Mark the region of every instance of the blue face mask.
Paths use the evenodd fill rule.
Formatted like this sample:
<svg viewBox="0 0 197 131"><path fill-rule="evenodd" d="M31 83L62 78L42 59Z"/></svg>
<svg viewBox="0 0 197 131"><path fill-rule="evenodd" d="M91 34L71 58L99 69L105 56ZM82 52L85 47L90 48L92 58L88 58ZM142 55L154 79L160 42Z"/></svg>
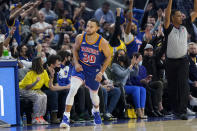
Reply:
<svg viewBox="0 0 197 131"><path fill-rule="evenodd" d="M32 40L28 41L27 45L34 46L34 42L35 41Z"/></svg>
<svg viewBox="0 0 197 131"><path fill-rule="evenodd" d="M142 66L142 61L141 61L137 64L140 66Z"/></svg>

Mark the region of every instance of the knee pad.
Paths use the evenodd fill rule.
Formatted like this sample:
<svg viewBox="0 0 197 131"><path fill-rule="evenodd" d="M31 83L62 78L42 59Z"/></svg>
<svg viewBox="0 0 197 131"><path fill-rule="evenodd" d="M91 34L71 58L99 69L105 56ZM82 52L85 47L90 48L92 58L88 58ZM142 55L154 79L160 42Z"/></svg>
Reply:
<svg viewBox="0 0 197 131"><path fill-rule="evenodd" d="M100 103L99 99L98 92L96 92L90 91L90 97L94 106L99 106L99 101Z"/></svg>
<svg viewBox="0 0 197 131"><path fill-rule="evenodd" d="M68 96L67 97L66 101L66 105L73 105L74 99L75 96L79 88L82 84L83 83L80 79L73 77L71 79L71 85Z"/></svg>

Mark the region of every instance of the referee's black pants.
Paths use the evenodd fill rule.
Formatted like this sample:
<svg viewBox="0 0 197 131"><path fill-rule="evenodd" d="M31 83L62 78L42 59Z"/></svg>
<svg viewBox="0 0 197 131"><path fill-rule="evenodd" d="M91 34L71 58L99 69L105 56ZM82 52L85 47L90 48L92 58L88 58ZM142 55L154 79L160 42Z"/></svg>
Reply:
<svg viewBox="0 0 197 131"><path fill-rule="evenodd" d="M189 66L189 62L186 56L185 58L175 59L170 59L168 58L166 62L166 70L168 83L169 93L169 102L171 105L172 110L174 113L181 114L185 114L187 110L188 99L189 95L189 86L188 82Z"/></svg>

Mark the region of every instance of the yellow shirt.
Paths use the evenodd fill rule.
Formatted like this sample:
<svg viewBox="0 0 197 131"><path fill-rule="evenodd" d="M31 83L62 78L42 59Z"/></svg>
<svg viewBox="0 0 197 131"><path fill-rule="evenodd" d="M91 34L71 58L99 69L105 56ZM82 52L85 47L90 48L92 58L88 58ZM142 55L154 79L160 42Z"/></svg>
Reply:
<svg viewBox="0 0 197 131"><path fill-rule="evenodd" d="M124 42L120 40L120 44L121 43L118 47L111 47L110 43L109 45L111 56L111 63L114 55L115 55L116 51L120 50L121 49L125 50L126 52L126 47Z"/></svg>
<svg viewBox="0 0 197 131"><path fill-rule="evenodd" d="M44 85L49 88L49 79L50 81L48 74L46 70L44 70L44 72L38 75L37 73L33 71L29 71L24 78L19 84L19 88L22 89L26 87L28 85L30 85L34 83L37 79L37 77L40 77L41 79L32 89L32 90L41 89L43 85Z"/></svg>
<svg viewBox="0 0 197 131"><path fill-rule="evenodd" d="M57 27L55 32L58 33L56 32L60 31L60 27L61 29L63 22L64 24L64 21L68 22L68 24L72 27L72 31L76 31L76 29L75 29L73 24L71 20L69 19L58 19L57 22Z"/></svg>

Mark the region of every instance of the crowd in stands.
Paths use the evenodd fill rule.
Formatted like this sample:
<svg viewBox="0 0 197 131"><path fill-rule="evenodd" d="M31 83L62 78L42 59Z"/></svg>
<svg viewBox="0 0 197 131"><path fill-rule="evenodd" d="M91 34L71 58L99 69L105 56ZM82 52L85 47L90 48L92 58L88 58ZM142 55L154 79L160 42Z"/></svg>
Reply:
<svg viewBox="0 0 197 131"><path fill-rule="evenodd" d="M25 98L32 103L32 124L37 124L60 123L64 112L66 98L69 93L71 72L74 67L73 62L72 49L75 42L75 37L79 34L85 32L86 25L89 19L94 18L100 22L100 28L99 32L109 43L110 51L112 55L111 63L104 75L99 89L100 103L100 109L103 119L108 120L113 120L116 118L127 118L126 113L126 109L135 108L137 117L144 120L148 117L161 117L171 114L171 108L168 99L168 83L166 79L165 69L165 52L161 50L165 36L163 30L164 12L168 2L167 0L151 0L144 10L134 8L132 3L124 0L126 9L117 8L116 11L111 11L109 2L104 2L101 7L93 11L86 10L86 2L81 2L77 5L71 0L37 0L28 2L27 0L14 1L1 1L0 10L0 57L5 60L4 56L8 50L9 58L15 58L18 62L19 72L19 84L21 101ZM191 109L192 106L197 106L197 42L197 28L195 22L187 25L189 37L188 42L189 76L190 92L187 113L190 115L196 115ZM83 85L77 93L71 113L71 120L75 121L80 120L91 120L91 101L89 95L89 90ZM186 4L180 0L174 0L173 8L177 8L181 10L183 19L189 17L190 11L194 6L193 2L189 0ZM25 106L22 101L21 106ZM50 113L50 119L47 117Z"/></svg>

